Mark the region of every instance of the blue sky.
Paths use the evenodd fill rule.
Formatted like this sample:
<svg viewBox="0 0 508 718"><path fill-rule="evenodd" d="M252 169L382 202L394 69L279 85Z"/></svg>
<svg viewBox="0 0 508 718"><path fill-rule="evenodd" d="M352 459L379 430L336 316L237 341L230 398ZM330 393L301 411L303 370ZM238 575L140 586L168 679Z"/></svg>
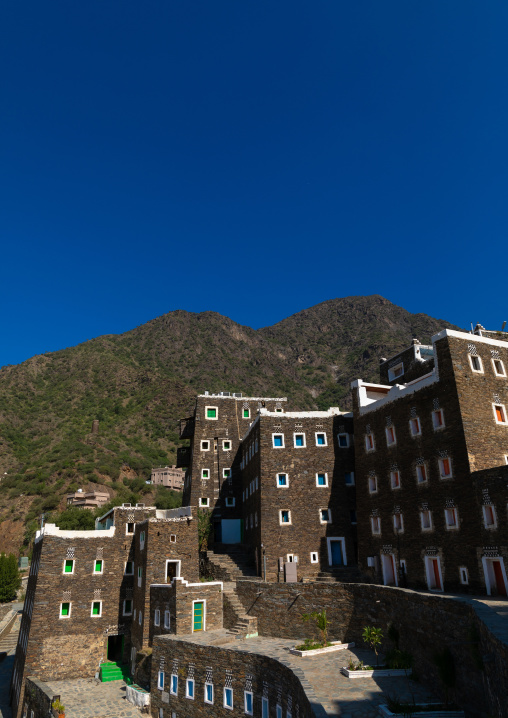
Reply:
<svg viewBox="0 0 508 718"><path fill-rule="evenodd" d="M35 354L69 346L102 334L123 332L171 310L217 311L251 327L265 326L328 298L378 293L413 312L424 312L466 327L477 321L497 329L508 315L505 293L508 205L507 3L431 0L424 3L361 1L168 0L148 2L3 0L0 10L0 304L1 320L0 365L20 362Z"/></svg>

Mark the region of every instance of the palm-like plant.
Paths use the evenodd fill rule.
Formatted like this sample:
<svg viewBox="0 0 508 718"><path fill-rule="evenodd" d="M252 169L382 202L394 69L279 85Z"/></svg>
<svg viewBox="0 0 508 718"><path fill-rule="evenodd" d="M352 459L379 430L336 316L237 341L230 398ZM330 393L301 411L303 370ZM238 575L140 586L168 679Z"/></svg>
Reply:
<svg viewBox="0 0 508 718"><path fill-rule="evenodd" d="M364 628L362 635L363 641L368 644L370 648L374 650L376 657L376 666L378 666L378 649L382 642L383 636L382 629L380 628L370 627L368 626Z"/></svg>

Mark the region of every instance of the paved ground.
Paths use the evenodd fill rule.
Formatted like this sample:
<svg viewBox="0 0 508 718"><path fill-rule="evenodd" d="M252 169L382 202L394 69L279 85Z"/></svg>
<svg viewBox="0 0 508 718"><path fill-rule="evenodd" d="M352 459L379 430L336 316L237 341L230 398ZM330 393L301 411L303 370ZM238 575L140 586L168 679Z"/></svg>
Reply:
<svg viewBox="0 0 508 718"><path fill-rule="evenodd" d="M66 718L142 718L146 718L146 714L142 714L140 710L128 702L125 698L126 684L122 681L114 681L106 683L102 683L93 679L76 679L65 681L50 681L46 682L55 692L61 696L60 700L65 707Z"/></svg>
<svg viewBox="0 0 508 718"><path fill-rule="evenodd" d="M10 682L14 664L14 659L21 619L21 612L23 605L22 603L14 603L8 604L8 610L14 609L18 611L18 615L8 635L3 637L0 643L0 652L7 651L7 656L0 664L0 718L11 718L11 710L9 704L9 692ZM7 612L6 610L3 615L5 616Z"/></svg>

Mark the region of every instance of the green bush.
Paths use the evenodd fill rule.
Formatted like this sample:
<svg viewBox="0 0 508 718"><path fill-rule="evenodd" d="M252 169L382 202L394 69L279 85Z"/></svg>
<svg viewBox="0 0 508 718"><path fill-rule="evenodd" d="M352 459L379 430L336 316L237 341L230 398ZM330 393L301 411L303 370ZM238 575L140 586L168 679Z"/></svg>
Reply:
<svg viewBox="0 0 508 718"><path fill-rule="evenodd" d="M21 577L17 566L17 562L14 554L10 554L7 557L3 552L0 556L0 603L11 601L16 598L17 591L21 584Z"/></svg>
<svg viewBox="0 0 508 718"><path fill-rule="evenodd" d="M88 509L78 507L74 506L70 506L55 517L54 517L53 521L61 530L93 530L95 527L94 513Z"/></svg>

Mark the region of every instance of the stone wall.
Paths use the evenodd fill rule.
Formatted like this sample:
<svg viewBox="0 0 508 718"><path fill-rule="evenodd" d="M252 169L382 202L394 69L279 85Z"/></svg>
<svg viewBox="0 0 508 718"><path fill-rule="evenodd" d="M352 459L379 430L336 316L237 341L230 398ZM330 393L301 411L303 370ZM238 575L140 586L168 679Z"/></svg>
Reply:
<svg viewBox="0 0 508 718"><path fill-rule="evenodd" d="M274 659L241 651L231 651L215 646L205 646L166 637L155 637L153 649L151 691L151 716L159 718L159 711L162 707L164 718L169 718L174 711L179 718L193 718L212 715L217 718L244 717L244 690L253 692L253 716L261 716L263 695L269 700L269 716L275 716L275 704L281 704L284 717L287 710L296 718L312 718L312 709L298 678L291 670ZM233 710L223 708L223 693L225 685L233 689ZM205 680L213 683L213 705L204 704ZM186 698L186 681L189 677L194 679L194 700ZM178 695L170 695L170 682L173 671L178 677ZM164 690L157 689L159 670L164 672Z"/></svg>
<svg viewBox="0 0 508 718"><path fill-rule="evenodd" d="M400 634L400 648L414 655L415 669L421 681L435 692L440 692L439 679L433 657L435 651L446 646L451 650L456 666L457 682L452 698L473 716L504 718L508 717L508 644L497 638L479 618L471 604L445 596L421 593L398 588L363 584L264 584L244 580L237 583L237 592L248 614L257 617L259 634L299 639L316 636L315 630L311 623L302 621L301 614L326 610L329 623L330 640L354 641L363 646L362 633L364 626L374 626L382 628L385 638L385 648L391 644L386 640L388 625L393 624Z"/></svg>
<svg viewBox="0 0 508 718"><path fill-rule="evenodd" d="M31 718L46 718L50 715L52 715L51 708L53 701L60 698L60 695L54 693L52 689L43 682L32 676L27 676L25 683L25 691L23 707L23 711Z"/></svg>
<svg viewBox="0 0 508 718"><path fill-rule="evenodd" d="M191 584L181 579L174 579L172 583L167 585L152 585L150 589L150 646L155 635L180 634L193 633L193 605L195 601L201 601L205 603L205 631L217 630L223 628L223 600L222 583L204 583ZM164 625L164 617L165 611L170 611L170 625L168 630ZM160 625L156 627L154 618L156 609L160 611Z"/></svg>

